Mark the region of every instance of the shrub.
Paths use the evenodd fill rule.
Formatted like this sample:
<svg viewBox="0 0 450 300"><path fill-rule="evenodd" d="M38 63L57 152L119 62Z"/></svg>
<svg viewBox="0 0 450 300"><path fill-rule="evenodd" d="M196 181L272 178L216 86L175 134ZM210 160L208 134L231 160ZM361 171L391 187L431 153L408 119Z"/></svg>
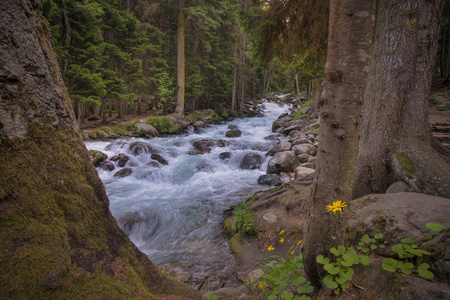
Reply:
<svg viewBox="0 0 450 300"><path fill-rule="evenodd" d="M172 118L168 117L149 117L146 121L145 123L151 125L157 129L159 133L166 134L174 134L179 132L179 126L174 122Z"/></svg>
<svg viewBox="0 0 450 300"><path fill-rule="evenodd" d="M235 207L234 211L235 217L234 224L236 228L237 231L242 234L248 234L250 235L255 233L256 231L256 227L254 223L254 215L252 211L250 211L250 210L246 203L242 202Z"/></svg>

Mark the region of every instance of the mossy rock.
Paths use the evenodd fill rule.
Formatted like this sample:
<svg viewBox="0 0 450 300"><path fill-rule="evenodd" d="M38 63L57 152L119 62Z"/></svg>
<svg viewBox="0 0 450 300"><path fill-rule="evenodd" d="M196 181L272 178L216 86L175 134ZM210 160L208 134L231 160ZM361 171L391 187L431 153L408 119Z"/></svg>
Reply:
<svg viewBox="0 0 450 300"><path fill-rule="evenodd" d="M235 217L233 217L226 219L223 223L223 233L226 235L231 237L235 235L237 231L235 224Z"/></svg>

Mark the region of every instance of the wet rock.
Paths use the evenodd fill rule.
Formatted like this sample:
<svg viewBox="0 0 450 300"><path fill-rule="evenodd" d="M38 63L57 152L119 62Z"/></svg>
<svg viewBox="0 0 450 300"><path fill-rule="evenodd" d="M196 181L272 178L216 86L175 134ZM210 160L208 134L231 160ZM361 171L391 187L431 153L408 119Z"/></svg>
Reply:
<svg viewBox="0 0 450 300"><path fill-rule="evenodd" d="M315 156L317 152L317 148L314 146L310 144L300 144L292 147L292 151L294 151L296 155L306 154L310 156Z"/></svg>
<svg viewBox="0 0 450 300"><path fill-rule="evenodd" d="M126 177L132 174L132 172L133 172L131 168L124 168L120 170L114 174L114 177Z"/></svg>
<svg viewBox="0 0 450 300"><path fill-rule="evenodd" d="M158 162L154 161L150 161L150 162L146 164L155 168L161 168L161 167Z"/></svg>
<svg viewBox="0 0 450 300"><path fill-rule="evenodd" d="M118 222L120 226L127 235L136 234L140 236L145 240L149 240L151 238L157 233L161 226L161 223L159 215L150 209L148 208L142 210L128 213L119 218Z"/></svg>
<svg viewBox="0 0 450 300"><path fill-rule="evenodd" d="M123 153L121 153L119 154L114 156L109 160L113 161L117 161L119 167L124 167L131 158L127 155Z"/></svg>
<svg viewBox="0 0 450 300"><path fill-rule="evenodd" d="M280 119L281 119L287 116L289 116L289 114L287 113L283 113L277 118Z"/></svg>
<svg viewBox="0 0 450 300"><path fill-rule="evenodd" d="M226 132L226 137L232 138L236 138L241 136L241 131L238 129L233 129Z"/></svg>
<svg viewBox="0 0 450 300"><path fill-rule="evenodd" d="M282 172L294 172L296 167L297 168L300 164L300 162L297 157L293 151L283 151L285 152L280 152L275 154L273 158L269 161L268 165L267 174L279 174Z"/></svg>
<svg viewBox="0 0 450 300"><path fill-rule="evenodd" d="M279 139L279 135L270 135L266 137L263 138L266 140L278 141Z"/></svg>
<svg viewBox="0 0 450 300"><path fill-rule="evenodd" d="M260 169L261 166L263 162L263 160L261 156L255 153L247 153L243 158L240 164L240 168L243 169L249 169L251 170L256 169Z"/></svg>
<svg viewBox="0 0 450 300"><path fill-rule="evenodd" d="M282 151L281 148L281 143L279 143L277 144L270 149L265 155L268 156L273 156L277 153Z"/></svg>
<svg viewBox="0 0 450 300"><path fill-rule="evenodd" d="M108 157L106 154L100 151L96 150L89 150L88 153L90 158L94 165L94 166L98 167L100 163L101 162L107 159Z"/></svg>
<svg viewBox="0 0 450 300"><path fill-rule="evenodd" d="M314 176L315 170L310 168L304 167L297 167L295 170L295 178L296 178L300 181L314 180Z"/></svg>
<svg viewBox="0 0 450 300"><path fill-rule="evenodd" d="M274 186L278 186L282 185L281 177L275 174L264 174L266 175L261 175L258 179L258 184L265 185Z"/></svg>
<svg viewBox="0 0 450 300"><path fill-rule="evenodd" d="M99 163L97 167L98 167L104 170L108 171L112 171L116 168L115 167L114 163L113 163L109 161L103 161Z"/></svg>
<svg viewBox="0 0 450 300"><path fill-rule="evenodd" d="M136 132L139 134L147 135L153 137L157 137L159 134L159 132L152 126L148 124L142 123L136 123L135 126Z"/></svg>
<svg viewBox="0 0 450 300"><path fill-rule="evenodd" d="M293 124L295 125L291 125L281 131L284 134L288 135L291 131L296 130L300 130L302 127L302 125Z"/></svg>
<svg viewBox="0 0 450 300"><path fill-rule="evenodd" d="M161 155L155 153L151 155L151 159L153 159L157 161L163 165L168 165L168 164L167 160L162 157Z"/></svg>
<svg viewBox="0 0 450 300"><path fill-rule="evenodd" d="M129 150L133 155L138 155L144 153L154 153L153 149L152 149L150 144L142 142L135 142L130 145Z"/></svg>
<svg viewBox="0 0 450 300"><path fill-rule="evenodd" d="M231 130L239 129L238 128L238 126L236 125L230 124L227 128Z"/></svg>
<svg viewBox="0 0 450 300"><path fill-rule="evenodd" d="M286 124L292 119L288 116L281 118L273 122L272 127L272 132L279 132L277 131L281 128L285 128L289 125Z"/></svg>
<svg viewBox="0 0 450 300"><path fill-rule="evenodd" d="M196 153L199 154L209 153L214 145L215 145L214 141L208 140L201 140L193 143L194 148L196 148L198 152Z"/></svg>
<svg viewBox="0 0 450 300"><path fill-rule="evenodd" d="M217 141L217 146L220 147L224 147L228 144L226 140L221 139Z"/></svg>
<svg viewBox="0 0 450 300"><path fill-rule="evenodd" d="M233 235L237 233L237 229L235 223L235 217L230 217L223 222L223 233L228 236L230 237L235 236Z"/></svg>
<svg viewBox="0 0 450 300"><path fill-rule="evenodd" d="M231 157L231 153L229 152L223 152L219 154L219 158L223 160L228 159Z"/></svg>
<svg viewBox="0 0 450 300"><path fill-rule="evenodd" d="M206 123L202 121L198 121L194 122L193 126L196 128L204 128L206 127Z"/></svg>

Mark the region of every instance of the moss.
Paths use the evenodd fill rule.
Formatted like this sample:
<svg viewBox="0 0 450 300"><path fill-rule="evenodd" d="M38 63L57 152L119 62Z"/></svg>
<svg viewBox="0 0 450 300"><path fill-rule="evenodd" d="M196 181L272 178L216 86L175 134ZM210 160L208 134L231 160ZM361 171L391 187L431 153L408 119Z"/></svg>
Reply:
<svg viewBox="0 0 450 300"><path fill-rule="evenodd" d="M230 249L233 253L235 256L239 256L242 250L242 246L240 241L241 239L241 235L240 233L236 233L230 240Z"/></svg>
<svg viewBox="0 0 450 300"><path fill-rule="evenodd" d="M396 157L399 163L401 168L411 174L412 174L416 173L416 169L412 161L405 153L401 152L400 152L396 154Z"/></svg>
<svg viewBox="0 0 450 300"><path fill-rule="evenodd" d="M156 293L187 295L200 298L195 292L164 277L157 269L124 235L109 212L109 203L102 184L88 157L87 151L77 133L70 128L61 129L57 132L37 125L31 125L25 139L6 140L0 146L0 177L2 181L0 188L0 255L1 290L0 297L19 299L73 299L77 298L134 299L152 299Z"/></svg>

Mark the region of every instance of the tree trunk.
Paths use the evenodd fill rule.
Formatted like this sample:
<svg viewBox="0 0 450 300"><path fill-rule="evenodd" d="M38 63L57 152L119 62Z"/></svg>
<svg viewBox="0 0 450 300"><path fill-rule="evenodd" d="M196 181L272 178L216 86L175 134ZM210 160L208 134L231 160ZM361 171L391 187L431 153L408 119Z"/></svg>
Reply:
<svg viewBox="0 0 450 300"><path fill-rule="evenodd" d="M137 107L136 109L136 113L138 116L142 114L141 103L142 99L142 95L139 95L137 99L137 104L136 102Z"/></svg>
<svg viewBox="0 0 450 300"><path fill-rule="evenodd" d="M319 104L322 93L323 83L323 81L317 81L319 82L315 82L315 87L313 93L313 99L311 107L311 112L316 114L319 108Z"/></svg>
<svg viewBox="0 0 450 300"><path fill-rule="evenodd" d="M237 83L237 70L238 66L237 61L237 43L235 43L234 46L234 53L235 63L233 75L233 84L232 95L231 108L231 112L234 113L236 109L236 101ZM238 31L236 30L235 30L236 32Z"/></svg>
<svg viewBox="0 0 450 300"><path fill-rule="evenodd" d="M439 22L442 8L436 1L420 0L379 0L373 58L367 83L361 128L360 151L357 171L354 198L371 193L384 193L389 185L398 180L406 181L415 191L450 198L450 167L431 146L431 135L428 117L427 102L434 72L434 65L438 42Z"/></svg>
<svg viewBox="0 0 450 300"><path fill-rule="evenodd" d="M299 79L298 70L296 70L295 75L295 81L297 96L298 101L300 101L300 92Z"/></svg>
<svg viewBox="0 0 450 300"><path fill-rule="evenodd" d="M325 274L322 265L316 264L316 258L318 254L328 255L330 247L343 244L345 215L336 215L331 212L326 213L326 206L337 200L348 202L351 198L358 146L358 126L363 99L365 81L369 64L371 40L373 33L373 23L375 12L375 0L332 0L330 7L330 20L327 61L322 96L320 134L315 183L313 189L308 221L308 228L304 246L304 264L306 273L313 285L320 287L322 278Z"/></svg>
<svg viewBox="0 0 450 300"><path fill-rule="evenodd" d="M179 12L177 34L177 81L178 85L177 100L177 105L175 113L182 117L184 114L185 90L185 28L184 5L184 0L179 0Z"/></svg>
<svg viewBox="0 0 450 300"><path fill-rule="evenodd" d="M153 299L155 294L174 294L201 299L198 292L164 276L128 239L116 223L109 210L109 202L102 184L84 146L72 109L71 102L58 67L56 55L52 48L49 27L41 14L39 1L10 0L0 2L0 179L0 258L0 298L23 299L57 299L96 298Z"/></svg>

